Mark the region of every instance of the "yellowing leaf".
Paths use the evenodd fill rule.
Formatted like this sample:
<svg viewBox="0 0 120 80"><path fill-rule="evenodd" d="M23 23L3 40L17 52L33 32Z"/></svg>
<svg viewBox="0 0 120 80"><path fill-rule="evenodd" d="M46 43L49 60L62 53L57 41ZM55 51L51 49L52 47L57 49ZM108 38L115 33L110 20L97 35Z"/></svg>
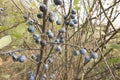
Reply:
<svg viewBox="0 0 120 80"><path fill-rule="evenodd" d="M1 49L6 46L7 46L11 43L12 39L11 41L11 36L9 35L7 36L5 36L0 39L0 49Z"/></svg>
<svg viewBox="0 0 120 80"><path fill-rule="evenodd" d="M56 30L58 30L62 27L58 25L57 25L55 26Z"/></svg>

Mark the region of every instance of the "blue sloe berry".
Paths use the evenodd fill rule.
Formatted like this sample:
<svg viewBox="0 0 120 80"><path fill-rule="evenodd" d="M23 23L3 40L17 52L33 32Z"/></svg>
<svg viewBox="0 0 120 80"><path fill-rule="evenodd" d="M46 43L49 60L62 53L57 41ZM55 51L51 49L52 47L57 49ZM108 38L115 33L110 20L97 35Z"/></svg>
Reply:
<svg viewBox="0 0 120 80"><path fill-rule="evenodd" d="M57 5L61 5L62 4L62 0L54 0L54 4Z"/></svg>
<svg viewBox="0 0 120 80"><path fill-rule="evenodd" d="M84 49L80 49L80 54L85 55L87 51L85 50L87 49L82 48Z"/></svg>

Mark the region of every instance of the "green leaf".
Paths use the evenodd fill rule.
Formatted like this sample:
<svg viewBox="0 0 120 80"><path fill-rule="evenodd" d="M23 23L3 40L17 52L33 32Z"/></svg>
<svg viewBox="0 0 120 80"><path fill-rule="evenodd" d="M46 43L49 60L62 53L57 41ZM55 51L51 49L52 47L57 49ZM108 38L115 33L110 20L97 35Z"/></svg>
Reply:
<svg viewBox="0 0 120 80"><path fill-rule="evenodd" d="M90 13L90 6L87 6L87 11L89 15Z"/></svg>
<svg viewBox="0 0 120 80"><path fill-rule="evenodd" d="M113 44L112 43L111 48L117 49L120 49L120 45L118 44Z"/></svg>
<svg viewBox="0 0 120 80"><path fill-rule="evenodd" d="M80 7L78 7L78 2L81 0L74 0L74 6L76 10L80 9Z"/></svg>
<svg viewBox="0 0 120 80"><path fill-rule="evenodd" d="M11 31L12 36L13 36L19 39L22 38L23 34L24 32L25 34L26 28L27 26L25 24L21 24L15 28Z"/></svg>
<svg viewBox="0 0 120 80"><path fill-rule="evenodd" d="M3 37L0 39L0 49L2 49L4 47L9 45L12 41L11 37L12 36L8 35Z"/></svg>
<svg viewBox="0 0 120 80"><path fill-rule="evenodd" d="M19 39L22 38L22 34L20 34L16 32L17 33L15 33L11 35Z"/></svg>
<svg viewBox="0 0 120 80"><path fill-rule="evenodd" d="M77 3L81 0L74 0L74 5L79 4Z"/></svg>
<svg viewBox="0 0 120 80"><path fill-rule="evenodd" d="M55 27L56 30L60 30L61 26L57 25Z"/></svg>
<svg viewBox="0 0 120 80"><path fill-rule="evenodd" d="M4 30L8 28L7 26L0 26L0 30Z"/></svg>

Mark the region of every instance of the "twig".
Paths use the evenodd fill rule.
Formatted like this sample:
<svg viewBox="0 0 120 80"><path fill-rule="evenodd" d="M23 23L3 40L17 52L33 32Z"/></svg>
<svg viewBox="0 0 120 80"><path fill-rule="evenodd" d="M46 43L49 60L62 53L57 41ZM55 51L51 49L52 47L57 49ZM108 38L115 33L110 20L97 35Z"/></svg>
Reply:
<svg viewBox="0 0 120 80"><path fill-rule="evenodd" d="M116 6L116 4L120 2L120 0L119 0L112 5L106 9L104 10L106 11L115 6ZM98 14L96 18L96 16L92 18L89 19L91 20L95 19L104 13L102 12Z"/></svg>
<svg viewBox="0 0 120 80"><path fill-rule="evenodd" d="M102 55L101 57L92 67L92 68L87 71L84 76L87 76L93 69L93 68L103 60L103 59ZM112 47L111 49L110 49L103 55L104 57L108 55L113 49Z"/></svg>
<svg viewBox="0 0 120 80"><path fill-rule="evenodd" d="M114 30L115 32L116 30L112 22L107 15L103 6L101 0L99 0L99 2L101 9L102 9L105 16L111 25Z"/></svg>

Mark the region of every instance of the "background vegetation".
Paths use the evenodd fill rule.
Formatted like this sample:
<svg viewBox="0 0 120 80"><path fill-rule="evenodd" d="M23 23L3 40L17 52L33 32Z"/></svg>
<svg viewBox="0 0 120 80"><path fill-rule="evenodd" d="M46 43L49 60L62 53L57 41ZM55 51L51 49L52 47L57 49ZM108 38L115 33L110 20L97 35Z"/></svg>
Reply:
<svg viewBox="0 0 120 80"><path fill-rule="evenodd" d="M36 80L39 80L43 75L47 75L47 80L120 80L120 70L119 72L120 66L120 56L119 52L120 48L120 25L116 26L115 22L120 16L120 8L119 10L120 4L120 0L108 0L110 1L104 0L71 0L65 1L67 0L63 0L63 5L59 6L54 5L53 0L0 0L0 56L0 80L28 80L28 71L32 71L33 73L37 75L37 76ZM55 47L51 47L49 44L47 46L43 47L35 43L35 42L32 37L32 34L27 31L28 25L29 20L32 20L38 21L38 24L35 24L36 32L36 33L40 34L41 39L47 38L47 42L51 41L46 35L47 30L51 29L53 33L54 31L55 36L54 40L55 39L57 35L60 28L64 26L66 29L65 38L64 43L60 44L62 47L62 51L61 54L60 54L53 49L51 49ZM57 25L56 22L51 23L47 20L48 21L44 22L45 17L44 16L43 20L37 18L37 14L39 11L39 7L43 2L47 4L48 8L47 14L46 14L42 14L48 16L46 15L52 10L55 14L55 20L60 19L62 19L61 20L63 24L61 25ZM64 24L66 20L67 19L63 19L64 15L68 15L68 17L70 16L72 8L77 10L76 19L78 20L78 24L73 27ZM24 55L28 58L27 59L26 61L22 63L18 62L14 62L10 54L15 52L18 55ZM94 60L95 59L91 59L91 61L87 63L85 63L85 59L84 61L85 56L90 55L91 52L95 52L98 54L98 58ZM79 50L83 48L85 48L87 51L86 55L82 55L76 56L73 55L74 50ZM33 59L30 57L34 54L35 55L39 54L42 56L38 63ZM47 60L50 54L55 56L54 62L51 64L48 63ZM49 70L44 70L44 66L45 62L49 64ZM55 73L55 77L54 79L50 79L49 77L51 73ZM28 15L29 19L25 20L23 17L24 15ZM105 3L107 3L107 7L105 7ZM44 30L43 29L43 25L45 25ZM42 51L43 55L40 53ZM56 44L55 48L58 44Z"/></svg>

